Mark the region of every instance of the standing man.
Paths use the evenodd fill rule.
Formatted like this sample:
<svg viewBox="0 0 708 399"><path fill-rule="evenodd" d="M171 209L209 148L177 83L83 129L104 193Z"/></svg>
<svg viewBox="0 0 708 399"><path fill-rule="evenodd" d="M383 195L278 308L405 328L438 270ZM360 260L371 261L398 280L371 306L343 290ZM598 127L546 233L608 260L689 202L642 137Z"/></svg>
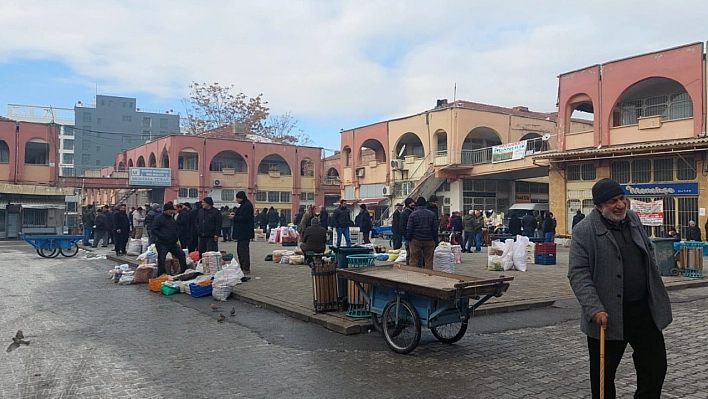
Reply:
<svg viewBox="0 0 708 399"><path fill-rule="evenodd" d="M166 274L165 261L167 253L171 253L173 257L179 260L180 266L180 273L183 273L187 268L185 255L181 248L177 243L179 239L178 234L178 229L177 224L174 218L175 210L172 202L164 203L162 214L157 217L154 221L151 229L151 233L154 237L156 247L158 256L158 275Z"/></svg>
<svg viewBox="0 0 708 399"><path fill-rule="evenodd" d="M537 225L537 220L529 210L522 218L522 235L530 238L534 237L535 232Z"/></svg>
<svg viewBox="0 0 708 399"><path fill-rule="evenodd" d="M576 213L576 215L574 215L572 222L572 228L573 228L581 221L585 218L585 215L578 209Z"/></svg>
<svg viewBox="0 0 708 399"><path fill-rule="evenodd" d="M96 215L93 209L93 205L88 205L84 211L82 215L82 221L84 230L83 231L83 241L82 243L85 247L90 245L89 239L91 238L93 231L93 227L95 223L95 219Z"/></svg>
<svg viewBox="0 0 708 399"><path fill-rule="evenodd" d="M189 253L196 251L198 247L198 236L196 219L201 206L200 202L195 202L193 208L189 214L189 224L190 238L188 248Z"/></svg>
<svg viewBox="0 0 708 399"><path fill-rule="evenodd" d="M266 226L267 240L271 236L269 235L273 233L273 229L277 228L282 218L284 220L284 216L281 218L278 214L277 209L276 211L272 205L267 212L266 221Z"/></svg>
<svg viewBox="0 0 708 399"><path fill-rule="evenodd" d="M627 202L622 187L614 180L606 178L597 182L592 189L593 201L596 208L574 228L570 249L568 277L572 288L581 306L581 331L587 335L589 352L592 398L600 398L600 328L606 329L605 378L605 398L612 399L616 396L614 383L615 373L628 343L632 346L634 364L637 376L637 388L634 398L660 398L667 369L667 358L662 330L672 322L671 305L654 257L650 241L636 213L627 209Z"/></svg>
<svg viewBox="0 0 708 399"><path fill-rule="evenodd" d="M130 233L133 234L133 238L134 236L134 226L133 215L136 210L136 208L135 207L131 207L131 209L129 213L128 212L128 216L130 224Z"/></svg>
<svg viewBox="0 0 708 399"><path fill-rule="evenodd" d="M459 211L453 211L451 218L451 229L452 233L451 244L454 240L454 245L462 245L462 237L463 225L462 218Z"/></svg>
<svg viewBox="0 0 708 399"><path fill-rule="evenodd" d="M239 191L236 195L236 200L238 204L233 214L234 230L234 238L237 242L237 255L240 266L244 274L250 274L250 242L254 237L253 219L254 208L244 191Z"/></svg>
<svg viewBox="0 0 708 399"><path fill-rule="evenodd" d="M100 240L102 240L102 247L107 247L108 240L107 233L108 224L106 215L102 211L104 210L101 208L97 208L96 212L94 228L94 237L92 245L92 248L96 248Z"/></svg>
<svg viewBox="0 0 708 399"><path fill-rule="evenodd" d="M392 232L393 250L399 250L402 246L402 237L400 228L401 212L402 214L403 204L401 203L397 203L396 208L392 216L392 226L391 228Z"/></svg>
<svg viewBox="0 0 708 399"><path fill-rule="evenodd" d="M341 237L344 236L346 243L347 247L351 247L351 239L350 235L351 217L350 212L346 205L346 200L342 199L340 202L340 206L333 212L334 225L336 229L337 241L337 246L341 248Z"/></svg>
<svg viewBox="0 0 708 399"><path fill-rule="evenodd" d="M144 220L144 225L146 230L148 234L150 244L154 243L154 241L150 234L151 228L152 223L159 213L160 205L154 202L147 211L146 216Z"/></svg>
<svg viewBox="0 0 708 399"><path fill-rule="evenodd" d="M228 206L224 206L221 210L222 220L222 228L221 226L222 234L222 242L231 241L230 232L231 219L229 217L231 213ZM250 214L253 215L253 212ZM253 222L253 220L250 221Z"/></svg>
<svg viewBox="0 0 708 399"><path fill-rule="evenodd" d="M300 205L299 208L298 212L294 220L294 224L295 226L299 226L302 219L305 213L305 211L306 207L304 205Z"/></svg>
<svg viewBox="0 0 708 399"><path fill-rule="evenodd" d="M133 221L134 237L136 239L141 239L143 235L144 231L144 222L145 218L142 207L138 207L134 213L132 217Z"/></svg>
<svg viewBox="0 0 708 399"><path fill-rule="evenodd" d="M107 204L104 208L104 212L106 215L107 230L108 240L108 245L115 244L114 229L114 209L111 209Z"/></svg>
<svg viewBox="0 0 708 399"><path fill-rule="evenodd" d="M430 195L426 208L432 211L435 216L436 226L436 231L437 231L440 221L440 215L438 205L438 197L435 195ZM437 246L439 242L439 236L436 232L434 240L435 240L435 245Z"/></svg>
<svg viewBox="0 0 708 399"><path fill-rule="evenodd" d="M321 226L326 229L329 225L329 219L328 221L329 215L325 207L326 206L322 205L319 208L319 214L320 226Z"/></svg>
<svg viewBox="0 0 708 399"><path fill-rule="evenodd" d="M416 203L417 206L408 219L406 231L407 231L407 238L410 243L410 265L416 267L420 267L420 258L423 257L425 268L433 270L433 258L436 245L435 237L437 236L439 222L432 211L426 207L426 202L424 197L419 197Z"/></svg>
<svg viewBox="0 0 708 399"><path fill-rule="evenodd" d="M689 220L689 226L686 231L686 240L689 241L702 241L702 236L700 228L697 227L695 221L691 220L690 222Z"/></svg>
<svg viewBox="0 0 708 399"><path fill-rule="evenodd" d="M190 223L189 221L190 217L190 213L191 207L189 203L183 203L177 215L176 222L178 229L178 236L181 248L184 249L188 249L190 243L191 237Z"/></svg>
<svg viewBox="0 0 708 399"><path fill-rule="evenodd" d="M218 240L221 233L222 223L222 216L218 209L213 207L213 199L210 197L205 197L201 202L202 209L198 212L196 221L198 237L198 250L201 258L204 252L213 251L218 251ZM252 219L253 210L248 217ZM251 219L249 223L253 223Z"/></svg>
<svg viewBox="0 0 708 399"><path fill-rule="evenodd" d="M120 204L119 208L113 215L115 234L115 251L117 256L126 255L126 247L129 237L130 221L126 211L126 204Z"/></svg>
<svg viewBox="0 0 708 399"><path fill-rule="evenodd" d="M475 239L475 252L481 252L482 238L482 232L485 224L485 220L483 215L480 210L475 210L475 215L473 223L473 232Z"/></svg>
<svg viewBox="0 0 708 399"><path fill-rule="evenodd" d="M554 241L555 232L556 226L556 222L551 212L547 212L544 219L542 224L542 228L544 235L544 241L549 243Z"/></svg>
<svg viewBox="0 0 708 399"><path fill-rule="evenodd" d="M474 242L475 238L474 228L475 212L474 210L470 209L467 215L464 216L463 221L464 239L464 243L462 248L462 252L472 252L472 246Z"/></svg>
<svg viewBox="0 0 708 399"><path fill-rule="evenodd" d="M373 227L372 220L367 208L366 204L360 204L359 225L360 231L363 236L363 244L370 244L370 233Z"/></svg>
<svg viewBox="0 0 708 399"><path fill-rule="evenodd" d="M407 227L409 218L415 208L416 202L411 198L406 198L404 202L405 209L401 213L400 222L399 220L398 228L402 238L405 238L406 264L409 265L410 263L410 242L407 237L408 237L408 232Z"/></svg>

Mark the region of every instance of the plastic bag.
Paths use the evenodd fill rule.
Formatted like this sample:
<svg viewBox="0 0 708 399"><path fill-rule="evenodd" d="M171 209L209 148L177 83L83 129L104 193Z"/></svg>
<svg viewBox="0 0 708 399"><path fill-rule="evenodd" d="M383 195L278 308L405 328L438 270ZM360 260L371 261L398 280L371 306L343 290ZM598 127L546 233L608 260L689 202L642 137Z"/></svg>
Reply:
<svg viewBox="0 0 708 399"><path fill-rule="evenodd" d="M526 249L530 242L528 237L517 235L516 240L514 244L513 251L513 267L517 270L522 271L526 271L527 267L527 258Z"/></svg>
<svg viewBox="0 0 708 399"><path fill-rule="evenodd" d="M190 258L194 263L198 262L200 258L199 253L198 251L194 251L188 254L188 258Z"/></svg>
<svg viewBox="0 0 708 399"><path fill-rule="evenodd" d="M163 283L160 289L160 291L163 295L167 296L175 294L180 292L180 288L179 284L172 282L167 281Z"/></svg>
<svg viewBox="0 0 708 399"><path fill-rule="evenodd" d="M387 260L394 263L400 254L400 250L391 250L387 252L389 253L388 258Z"/></svg>
<svg viewBox="0 0 708 399"><path fill-rule="evenodd" d="M300 265L304 264L304 256L302 255L293 255L289 257L289 264L292 265Z"/></svg>
<svg viewBox="0 0 708 399"><path fill-rule="evenodd" d="M436 247L434 251L433 266L433 270L438 271L449 273L454 273L454 257L452 253L452 249L450 244L446 242L442 242Z"/></svg>
<svg viewBox="0 0 708 399"><path fill-rule="evenodd" d="M137 256L141 254L142 252L142 240L140 239L130 239L126 250L126 254L132 256Z"/></svg>
<svg viewBox="0 0 708 399"><path fill-rule="evenodd" d="M157 267L154 265L139 265L135 272L134 279L133 283L148 283L149 279L154 278L154 276L157 272Z"/></svg>
<svg viewBox="0 0 708 399"><path fill-rule="evenodd" d="M454 263L457 264L463 263L461 261L461 257L462 249L460 245L452 245L451 250L453 255Z"/></svg>
<svg viewBox="0 0 708 399"><path fill-rule="evenodd" d="M502 262L502 257L499 255L490 255L489 254L488 259L487 269L491 271L503 271Z"/></svg>
<svg viewBox="0 0 708 399"><path fill-rule="evenodd" d="M504 251L502 255L502 264L503 270L507 271L514 268L514 263L513 259L514 253L513 249L514 247L514 239L506 239L504 246Z"/></svg>
<svg viewBox="0 0 708 399"><path fill-rule="evenodd" d="M140 239L141 241L141 246L142 250L146 252L149 246L150 246L149 239L148 237L144 236Z"/></svg>
<svg viewBox="0 0 708 399"><path fill-rule="evenodd" d="M215 300L225 301L232 292L234 286L241 283L241 279L245 276L244 275L237 260L233 259L229 264L215 274L212 286L212 295Z"/></svg>
<svg viewBox="0 0 708 399"><path fill-rule="evenodd" d="M222 256L220 252L212 251L208 252L205 252L202 257L203 274L208 274L212 275L221 270L222 266Z"/></svg>
<svg viewBox="0 0 708 399"><path fill-rule="evenodd" d="M407 251L405 250L400 250L400 252L397 258L396 257L395 263L406 263L407 259Z"/></svg>

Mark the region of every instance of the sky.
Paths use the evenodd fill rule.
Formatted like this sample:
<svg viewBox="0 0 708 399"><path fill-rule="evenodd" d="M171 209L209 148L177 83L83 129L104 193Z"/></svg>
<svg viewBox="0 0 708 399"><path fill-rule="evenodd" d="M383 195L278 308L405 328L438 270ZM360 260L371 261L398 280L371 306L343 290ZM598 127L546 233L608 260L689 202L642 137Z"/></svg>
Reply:
<svg viewBox="0 0 708 399"><path fill-rule="evenodd" d="M7 103L71 108L78 101L90 104L95 94L137 97L137 108L185 112L182 100L188 96L190 82L217 82L253 97L262 92L274 115L289 112L318 147L339 149L339 131L417 113L433 108L437 99L443 98L458 99L510 107L524 105L535 111L556 111L557 75L582 67L708 39L708 3L704 0L674 0L655 3L631 0L573 2L544 0L468 1L377 0L335 1L318 0L248 1L61 1L1 0L0 13L0 115L6 115Z"/></svg>

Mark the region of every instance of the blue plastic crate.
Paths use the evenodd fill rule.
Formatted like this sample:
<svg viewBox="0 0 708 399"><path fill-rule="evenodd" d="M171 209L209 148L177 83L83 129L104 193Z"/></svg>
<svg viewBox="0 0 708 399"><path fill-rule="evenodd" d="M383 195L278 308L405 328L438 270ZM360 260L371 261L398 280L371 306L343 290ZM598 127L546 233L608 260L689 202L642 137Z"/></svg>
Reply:
<svg viewBox="0 0 708 399"><path fill-rule="evenodd" d="M554 254L536 254L534 258L535 262L535 264L544 265L555 265L556 263L556 255Z"/></svg>
<svg viewBox="0 0 708 399"><path fill-rule="evenodd" d="M196 298L201 297L207 296L212 294L212 286L211 284L203 286L197 284L191 283L189 284L190 294L191 296Z"/></svg>

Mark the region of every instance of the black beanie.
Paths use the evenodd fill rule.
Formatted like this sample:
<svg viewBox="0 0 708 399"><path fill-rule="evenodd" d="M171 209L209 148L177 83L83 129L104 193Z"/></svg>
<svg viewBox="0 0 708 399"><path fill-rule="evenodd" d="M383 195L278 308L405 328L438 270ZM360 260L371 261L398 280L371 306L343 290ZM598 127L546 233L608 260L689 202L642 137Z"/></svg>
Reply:
<svg viewBox="0 0 708 399"><path fill-rule="evenodd" d="M245 191L240 191L236 194L236 198L247 199L247 197Z"/></svg>
<svg viewBox="0 0 708 399"><path fill-rule="evenodd" d="M173 204L172 202L168 202L163 205L163 211L169 210L173 210L174 208Z"/></svg>
<svg viewBox="0 0 708 399"><path fill-rule="evenodd" d="M415 203L415 199L414 201L413 199L409 197L410 198L406 198L404 202L405 206L408 207L411 203Z"/></svg>
<svg viewBox="0 0 708 399"><path fill-rule="evenodd" d="M205 197L202 201L211 206L215 205L214 204L213 199L210 197Z"/></svg>
<svg viewBox="0 0 708 399"><path fill-rule="evenodd" d="M419 206L426 206L427 203L424 197L419 197L416 202L416 205Z"/></svg>
<svg viewBox="0 0 708 399"><path fill-rule="evenodd" d="M436 202L438 201L438 197L435 195L431 195L428 200L428 202Z"/></svg>
<svg viewBox="0 0 708 399"><path fill-rule="evenodd" d="M593 203L597 205L604 203L609 200L619 195L623 195L625 193L621 186L620 186L618 182L610 178L604 178L599 181L592 187Z"/></svg>

